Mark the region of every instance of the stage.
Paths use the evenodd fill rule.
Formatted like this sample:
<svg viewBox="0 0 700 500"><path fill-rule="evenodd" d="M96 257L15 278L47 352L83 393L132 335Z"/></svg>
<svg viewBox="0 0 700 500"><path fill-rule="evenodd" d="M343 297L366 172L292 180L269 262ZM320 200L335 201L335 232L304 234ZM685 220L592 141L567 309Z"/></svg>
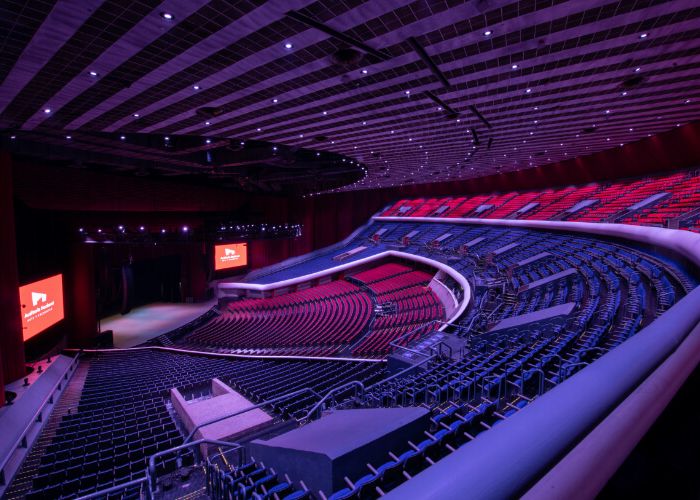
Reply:
<svg viewBox="0 0 700 500"><path fill-rule="evenodd" d="M155 303L139 307L134 309L126 315L114 315L101 320L101 331L110 330L114 331L114 346L118 348L133 347L160 335L175 329L193 320L203 314L216 304L216 299L207 302L191 304L181 303L176 304L170 303Z"/></svg>

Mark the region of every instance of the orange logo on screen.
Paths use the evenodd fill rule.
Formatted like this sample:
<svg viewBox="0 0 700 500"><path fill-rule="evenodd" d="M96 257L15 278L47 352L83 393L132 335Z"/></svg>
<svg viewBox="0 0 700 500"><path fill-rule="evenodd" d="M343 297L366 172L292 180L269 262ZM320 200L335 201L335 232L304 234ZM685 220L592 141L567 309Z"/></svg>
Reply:
<svg viewBox="0 0 700 500"><path fill-rule="evenodd" d="M247 265L247 243L238 243L240 244L217 245L215 247L215 270L220 270L241 267Z"/></svg>
<svg viewBox="0 0 700 500"><path fill-rule="evenodd" d="M23 339L26 340L41 332L64 318L63 297L62 276L61 274L22 286L19 291L23 332Z"/></svg>

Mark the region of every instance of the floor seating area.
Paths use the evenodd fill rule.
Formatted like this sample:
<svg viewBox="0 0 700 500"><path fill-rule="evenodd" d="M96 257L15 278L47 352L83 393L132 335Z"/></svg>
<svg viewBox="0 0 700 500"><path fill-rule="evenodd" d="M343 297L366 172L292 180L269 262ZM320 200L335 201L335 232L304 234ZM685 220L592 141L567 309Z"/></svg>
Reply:
<svg viewBox="0 0 700 500"><path fill-rule="evenodd" d="M351 380L360 380L368 384L381 379L384 369L383 364L354 362L231 360L211 357L192 356L147 350L127 352L103 353L88 357L81 363L88 367L78 406L62 416L59 426L46 438L49 442L26 498L34 499L57 498L73 498L143 476L148 458L155 453L183 443L183 434L167 405L170 387L180 387L185 394L195 387L206 387L214 376L235 387L253 401L260 402L309 386L321 395L333 387ZM280 420L302 416L317 400L313 396L302 395L266 408ZM170 456L158 465L158 473L163 474L176 469L175 456ZM185 464L192 462L193 454L185 453Z"/></svg>
<svg viewBox="0 0 700 500"><path fill-rule="evenodd" d="M382 212L380 216L405 217L442 217L545 220L564 220L580 222L613 222L679 228L694 231L698 230L700 215L697 210L700 204L700 174L696 171L685 171L642 178L605 183L594 183L582 186L571 186L541 191L513 192L502 194L487 194L458 198L443 198L400 200ZM577 210L578 203L592 202Z"/></svg>

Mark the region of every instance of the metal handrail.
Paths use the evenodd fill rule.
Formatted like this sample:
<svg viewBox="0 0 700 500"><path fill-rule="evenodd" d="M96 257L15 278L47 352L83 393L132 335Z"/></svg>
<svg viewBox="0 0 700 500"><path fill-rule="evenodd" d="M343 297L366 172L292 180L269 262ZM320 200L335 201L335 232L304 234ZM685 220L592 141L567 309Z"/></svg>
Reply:
<svg viewBox="0 0 700 500"><path fill-rule="evenodd" d="M79 497L75 500L88 500L97 498L101 498L113 493L124 490L131 487L147 482L148 478L147 475L143 477L102 490L94 492L84 496Z"/></svg>
<svg viewBox="0 0 700 500"><path fill-rule="evenodd" d="M261 403L238 410L232 413L221 416L209 421L198 424L188 435L184 440L184 444L187 444L197 431L204 427L221 421L247 412L265 406L308 392L320 398L321 396L315 391L309 387L308 387L265 401Z"/></svg>
<svg viewBox="0 0 700 500"><path fill-rule="evenodd" d="M149 498L154 498L154 490L153 485L156 472L156 459L161 456L180 451L180 450L200 445L201 444L210 444L228 447L237 447L233 449L243 448L240 444L235 442L230 442L212 439L200 439L188 443L184 443L176 447L161 451L154 454L149 457L148 468L147 468L145 480L147 480L148 492Z"/></svg>
<svg viewBox="0 0 700 500"><path fill-rule="evenodd" d="M17 449L27 447L27 435L30 429L34 424L43 420L43 412L47 404L53 404L56 390L62 390L60 387L64 380L68 381L68 374L73 372L77 366L80 355L80 353L73 358L63 374L57 381L45 397L32 417L28 422L18 438L13 445L8 454L4 457L0 463L0 486L6 486L5 473L5 468Z"/></svg>
<svg viewBox="0 0 700 500"><path fill-rule="evenodd" d="M336 387L328 391L309 411L306 415L298 420L300 422L308 422L311 416L315 414L324 402L336 393L353 386L358 387L361 394L364 394L365 390L364 384L358 380L354 380ZM355 396L357 396L358 389L356 389Z"/></svg>

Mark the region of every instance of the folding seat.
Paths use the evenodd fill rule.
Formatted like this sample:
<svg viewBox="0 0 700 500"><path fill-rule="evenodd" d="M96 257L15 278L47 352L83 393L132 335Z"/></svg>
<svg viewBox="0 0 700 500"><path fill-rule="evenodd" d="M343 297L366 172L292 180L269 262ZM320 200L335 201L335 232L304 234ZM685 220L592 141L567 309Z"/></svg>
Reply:
<svg viewBox="0 0 700 500"><path fill-rule="evenodd" d="M80 486L80 478L77 477L72 479L68 479L61 484L61 496L69 496L75 494L79 490Z"/></svg>

